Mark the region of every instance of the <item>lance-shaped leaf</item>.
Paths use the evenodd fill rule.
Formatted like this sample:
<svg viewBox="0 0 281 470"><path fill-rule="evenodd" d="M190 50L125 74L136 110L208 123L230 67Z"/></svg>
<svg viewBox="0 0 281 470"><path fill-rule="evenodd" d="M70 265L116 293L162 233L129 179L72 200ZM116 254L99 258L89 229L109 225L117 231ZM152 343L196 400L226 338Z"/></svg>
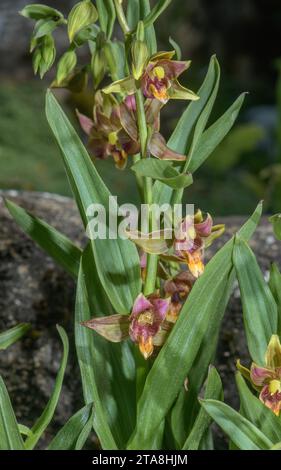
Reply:
<svg viewBox="0 0 281 470"><path fill-rule="evenodd" d="M106 419L118 448L124 448L127 441L135 425L136 415L135 370L134 352L131 341L124 341L120 343L113 343L106 340L95 333L82 326L80 322L89 320L93 315L98 317L113 313L112 307L100 282L94 262L92 253L89 246L85 250L82 260L86 289L84 298L87 303L86 308L81 307L76 309L77 322L75 326L75 341L80 365L85 402L89 403L95 400L93 393L93 381L96 381L98 391L102 390L100 397L103 408L106 414Z"/></svg>
<svg viewBox="0 0 281 470"><path fill-rule="evenodd" d="M22 438L19 431L18 425L5 384L1 376L0 377L0 450L24 450L24 446Z"/></svg>
<svg viewBox="0 0 281 470"><path fill-rule="evenodd" d="M279 240L281 240L281 214L275 214L269 218L269 220L273 227L275 237Z"/></svg>
<svg viewBox="0 0 281 470"><path fill-rule="evenodd" d="M244 380L241 374L238 372L236 375L236 382L239 393L240 401L240 413L247 419L251 422L267 436L273 443L278 442L281 438L281 423L280 419L255 396L253 394L249 389Z"/></svg>
<svg viewBox="0 0 281 470"><path fill-rule="evenodd" d="M278 312L278 327L277 331L279 336L281 337L281 274L276 264L274 263L273 263L270 270L270 277L268 285L275 300L277 306Z"/></svg>
<svg viewBox="0 0 281 470"><path fill-rule="evenodd" d="M227 405L217 400L202 400L201 404L206 411L228 436L237 447L242 450L266 450L271 448L273 444L271 440L266 437L260 430L249 421L237 412Z"/></svg>
<svg viewBox="0 0 281 470"><path fill-rule="evenodd" d="M193 427L188 437L187 438L183 447L184 450L198 450L201 442L205 434L210 426L212 421L209 415L201 408L200 412L199 412ZM214 367L210 367L205 391L204 395L204 399L222 399L223 393L222 384L219 375Z"/></svg>
<svg viewBox="0 0 281 470"><path fill-rule="evenodd" d="M218 86L220 77L219 66L216 58L214 55L210 61L209 67L204 81L197 94L200 98L199 100L190 102L179 120L176 127L168 141L168 146L179 153L187 155L192 142L195 126L203 110L213 95L216 96ZM154 183L153 191L154 193L154 202L162 204L166 202L170 203L171 198L173 193L172 189L158 181Z"/></svg>
<svg viewBox="0 0 281 470"><path fill-rule="evenodd" d="M81 261L79 273L76 298L75 321L75 340L78 359L81 374L84 397L86 404L93 402L95 407L94 420L94 428L100 440L103 449L117 449L117 447L108 422L106 414L101 398L102 389L97 386L96 371L94 367L94 362L98 359L95 355L95 348L92 333L86 328L81 325L81 322L89 320L91 316L89 307L88 298L83 270Z"/></svg>
<svg viewBox="0 0 281 470"><path fill-rule="evenodd" d="M144 25L146 28L151 26L169 5L170 4L172 0L158 0L158 1L155 6L154 6L150 12L143 20Z"/></svg>
<svg viewBox="0 0 281 470"><path fill-rule="evenodd" d="M60 367L56 379L53 391L51 396L42 414L31 429L32 434L26 439L25 443L25 447L28 451L34 448L44 432L51 421L53 417L60 395L61 391L66 367L68 358L69 348L69 344L67 336L65 330L61 327L57 325L57 329L63 345L63 352Z"/></svg>
<svg viewBox="0 0 281 470"><path fill-rule="evenodd" d="M252 358L257 364L264 364L264 357L266 349L272 335L277 332L277 321L278 317L276 304L268 286L265 281L254 254L246 243L237 237L234 244L233 259L239 284L243 309L243 315L249 351Z"/></svg>
<svg viewBox="0 0 281 470"><path fill-rule="evenodd" d="M155 31L153 24L151 24L151 25L145 28L145 40L148 46L151 55L157 52L157 43ZM139 20L143 20L150 14L151 10L150 4L150 0L139 0Z"/></svg>
<svg viewBox="0 0 281 470"><path fill-rule="evenodd" d="M116 17L116 13L113 0L96 0L97 10L98 10L99 22L102 30L106 35L108 39L110 39L112 35L113 30Z"/></svg>
<svg viewBox="0 0 281 470"><path fill-rule="evenodd" d="M131 168L137 175L142 176L150 177L156 180L162 181L165 184L175 189L187 187L191 185L193 181L191 173L185 174L180 174L176 168L172 166L169 162L165 161L159 161L152 158L150 159L143 159L134 164Z"/></svg>
<svg viewBox="0 0 281 470"><path fill-rule="evenodd" d="M72 416L52 440L48 447L48 450L81 450L85 442L84 438L87 438L93 426L93 414L94 408L92 404L88 404ZM85 434L85 427L87 432L87 437ZM83 438L84 443L81 440L81 435Z"/></svg>
<svg viewBox="0 0 281 470"><path fill-rule="evenodd" d="M60 147L62 151L63 159L70 183L85 227L91 222L92 217L89 213L92 204L99 204L103 206L106 212L108 225L109 217L110 192L100 177L84 146L62 110L53 95L49 91L47 95L46 106L47 118ZM125 314L130 311L134 301L141 289L141 282L139 257L136 247L128 240L118 239L107 239L96 238L91 244L97 269L102 285L108 296L116 312Z"/></svg>
<svg viewBox="0 0 281 470"><path fill-rule="evenodd" d="M81 253L81 250L76 246L64 235L39 218L35 217L13 202L5 199L6 206L12 216L25 233L29 236L60 265L72 276L77 277L78 273Z"/></svg>
<svg viewBox="0 0 281 470"><path fill-rule="evenodd" d="M154 433L168 412L175 400L184 382L196 360L201 347L204 351L203 373L206 374L206 362L208 367L214 352L214 348L224 311L233 283L233 273L232 254L234 242L232 238L212 259L207 265L204 273L196 282L182 308L181 313L168 338L156 359L147 377L144 389L138 404L138 418L136 430L131 439L128 448L147 449L152 441ZM250 219L239 231L240 237L247 240L251 237L260 218L262 207L261 203ZM165 393L161 392L165 389Z"/></svg>
<svg viewBox="0 0 281 470"><path fill-rule="evenodd" d="M4 350L8 348L8 347L16 342L30 330L31 326L30 324L25 323L21 323L8 330L1 333L0 334L0 350Z"/></svg>
<svg viewBox="0 0 281 470"><path fill-rule="evenodd" d="M193 173L200 167L222 141L227 134L231 129L237 118L244 101L245 97L245 93L238 97L238 98L226 112L212 125L205 131L203 133L198 143L197 147L194 151L193 157L189 159L187 166L188 170ZM227 155L224 157L227 158Z"/></svg>

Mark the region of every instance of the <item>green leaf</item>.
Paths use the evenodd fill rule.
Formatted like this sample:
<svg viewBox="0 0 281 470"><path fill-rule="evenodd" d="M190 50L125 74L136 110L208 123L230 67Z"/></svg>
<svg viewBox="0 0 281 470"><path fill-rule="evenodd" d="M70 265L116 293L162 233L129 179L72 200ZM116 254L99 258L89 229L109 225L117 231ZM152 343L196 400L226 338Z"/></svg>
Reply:
<svg viewBox="0 0 281 470"><path fill-rule="evenodd" d="M240 401L240 413L247 419L252 423L266 435L273 443L275 443L281 440L281 422L279 418L268 408L250 391L243 378L239 371L236 375L236 382L239 393Z"/></svg>
<svg viewBox="0 0 281 470"><path fill-rule="evenodd" d="M264 363L264 358L268 343L269 343L271 336L277 332L277 307L269 288L264 279L255 257L248 245L237 237L234 244L233 259L239 284L243 309L243 314L248 348L253 361L260 365Z"/></svg>
<svg viewBox="0 0 281 470"><path fill-rule="evenodd" d="M72 416L62 428L56 435L48 446L48 450L78 450L82 449L85 441L77 447L77 442L79 442L80 437L86 426L89 435L93 425L93 404L88 404Z"/></svg>
<svg viewBox="0 0 281 470"><path fill-rule="evenodd" d="M228 110L211 126L203 133L195 150L193 158L189 160L188 165L188 170L193 173L197 170L212 153L225 137L232 127L238 115L245 98L245 93L238 97L238 98ZM227 159L227 155L223 158Z"/></svg>
<svg viewBox="0 0 281 470"><path fill-rule="evenodd" d="M97 386L95 363L97 359L95 352L95 346L93 340L93 333L79 323L87 320L91 317L83 269L81 263L78 279L75 315L75 338L76 348L81 375L85 404L94 402L94 428L101 443L102 449L117 449L117 447L108 422L105 410L102 403L100 394L104 391ZM102 372L103 374L107 371L103 368Z"/></svg>
<svg viewBox="0 0 281 470"><path fill-rule="evenodd" d="M147 16L143 19L143 21L145 28L152 26L157 19L170 4L172 0L158 0L158 1Z"/></svg>
<svg viewBox="0 0 281 470"><path fill-rule="evenodd" d="M169 37L169 42L175 51L176 53L176 59L180 61L182 56L181 48L180 47L178 43L174 40L173 39L172 37Z"/></svg>
<svg viewBox="0 0 281 470"><path fill-rule="evenodd" d="M91 220L91 216L86 216L92 203L103 205L107 213L107 224L109 212L110 193L97 172L84 146L62 110L52 94L48 91L46 101L46 112L48 121L61 149L64 163L68 176L85 228ZM116 311L124 314L130 312L133 303L141 289L140 265L138 252L134 244L128 240L118 239L97 239L91 243L97 268L102 285Z"/></svg>
<svg viewBox="0 0 281 470"><path fill-rule="evenodd" d="M178 122L176 127L171 136L167 144L169 148L182 154L188 155L191 146L196 124L204 109L210 100L213 102L217 92L220 76L219 65L215 56L212 56L205 79L197 94L198 94L200 98L199 100L190 102ZM160 205L166 202L170 203L173 191L161 182L155 182L153 187L154 201L159 203Z"/></svg>
<svg viewBox="0 0 281 470"><path fill-rule="evenodd" d="M233 237L212 259L207 265L204 274L197 280L182 309L181 313L168 338L156 359L147 377L143 392L138 404L138 417L137 426L128 448L145 449L149 447L155 431L170 409L193 365L201 348L205 351L206 363L213 354L214 346L224 312L221 305L226 306L230 290L229 280L233 280L232 252L234 243ZM261 215L262 206L260 203L253 215L239 231L241 238L248 239L252 236ZM212 336L208 333L212 324Z"/></svg>
<svg viewBox="0 0 281 470"><path fill-rule="evenodd" d="M77 32L86 27L96 22L98 18L98 13L96 9L91 0L83 0L76 4L72 9L68 17L68 34L70 42L72 42Z"/></svg>
<svg viewBox="0 0 281 470"><path fill-rule="evenodd" d="M137 27L140 17L140 4L139 0L131 0L127 3L127 7L126 14L127 20L130 30L135 30Z"/></svg>
<svg viewBox="0 0 281 470"><path fill-rule="evenodd" d="M270 277L268 285L275 300L277 306L278 314L278 326L277 331L279 336L281 337L281 274L276 264L274 262L271 266L270 273Z"/></svg>
<svg viewBox="0 0 281 470"><path fill-rule="evenodd" d="M240 450L266 450L271 448L273 444L260 430L249 421L230 407L222 402L214 400L202 400L201 404L206 411L212 418L222 429Z"/></svg>
<svg viewBox="0 0 281 470"><path fill-rule="evenodd" d="M269 218L270 223L272 224L275 237L279 240L281 240L281 214L275 214Z"/></svg>
<svg viewBox="0 0 281 470"><path fill-rule="evenodd" d="M1 376L0 377L0 450L24 450L24 446L22 438L19 430L18 425L5 384Z"/></svg>
<svg viewBox="0 0 281 470"><path fill-rule="evenodd" d="M4 350L16 342L30 330L31 326L30 324L25 323L21 323L8 330L1 333L0 334L0 350Z"/></svg>
<svg viewBox="0 0 281 470"><path fill-rule="evenodd" d="M60 265L72 276L77 277L78 273L81 253L81 250L77 247L65 236L42 220L35 217L13 202L9 200L5 200L5 204L11 215L26 234L28 235Z"/></svg>
<svg viewBox="0 0 281 470"><path fill-rule="evenodd" d="M30 428L24 425L20 424L18 424L19 431L21 435L28 436L32 436L33 434Z"/></svg>
<svg viewBox="0 0 281 470"><path fill-rule="evenodd" d="M187 438L183 447L184 450L198 450L201 442L205 434L208 430L211 424L212 420L205 411L201 408L199 412L191 432ZM210 367L205 391L204 396L205 399L221 399L223 394L222 385L219 375L214 367Z"/></svg>
<svg viewBox="0 0 281 470"><path fill-rule="evenodd" d="M145 41L147 45L151 55L157 52L157 43L156 36L153 24L150 26L145 28ZM139 0L139 20L144 20L151 12L150 4L150 0Z"/></svg>
<svg viewBox="0 0 281 470"><path fill-rule="evenodd" d="M61 391L66 367L68 358L69 346L68 339L64 329L57 325L57 329L61 339L63 346L63 353L59 370L56 379L53 391L51 396L42 414L31 429L32 434L26 439L25 443L25 447L28 451L34 448L44 432L51 421L53 417L60 395Z"/></svg>
<svg viewBox="0 0 281 470"><path fill-rule="evenodd" d="M115 21L116 17L116 13L113 0L96 0L96 2L98 13L100 25L102 30L106 35L107 38L110 39L112 35Z"/></svg>
<svg viewBox="0 0 281 470"><path fill-rule="evenodd" d="M140 160L130 168L139 175L153 178L153 179L161 181L165 184L175 189L180 188L184 188L191 185L193 181L191 174L180 174L176 168L172 166L170 162L166 161L157 160L153 158L148 159L144 159Z"/></svg>
<svg viewBox="0 0 281 470"><path fill-rule="evenodd" d="M63 15L57 10L48 6L41 4L32 4L30 5L26 5L20 12L21 15L27 18L29 18L35 20L45 19L50 18L55 19L59 18L63 18Z"/></svg>
<svg viewBox="0 0 281 470"><path fill-rule="evenodd" d="M77 325L76 334L81 338L89 341L87 348L79 350L81 356L85 358L83 365L87 372L86 362L88 364L95 378L97 386L97 390L102 390L101 399L102 405L106 413L106 418L118 448L124 448L126 443L134 428L136 420L135 360L131 341L125 341L115 344L105 340L97 334L88 330L89 334L87 337L85 332L86 328ZM82 259L84 276L89 306L88 313L84 311L81 321L85 321L94 316L98 316L111 315L113 312L108 299L100 283L94 262L91 250L87 247ZM93 399L91 381L87 384L86 380L83 387L86 404ZM91 288L94 284L96 289ZM99 292L98 296L94 293Z"/></svg>

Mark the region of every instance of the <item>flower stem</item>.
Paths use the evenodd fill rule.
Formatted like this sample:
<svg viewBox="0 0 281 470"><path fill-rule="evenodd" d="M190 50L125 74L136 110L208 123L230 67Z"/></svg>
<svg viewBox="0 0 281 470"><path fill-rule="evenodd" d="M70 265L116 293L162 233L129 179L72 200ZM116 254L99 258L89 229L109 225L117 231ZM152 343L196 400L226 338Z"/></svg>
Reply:
<svg viewBox="0 0 281 470"><path fill-rule="evenodd" d="M147 144L148 134L146 120L143 97L141 89L136 90L137 117L139 134L141 149L141 158L147 158ZM157 255L153 255L147 254L147 271L145 283L144 288L144 294L148 295L154 292L157 274L157 267L158 259ZM144 200L147 205L151 206L153 202L153 185L152 178L146 177L144 180ZM147 225L148 231L152 231L154 228L154 222L151 216L151 212L149 211L148 221Z"/></svg>

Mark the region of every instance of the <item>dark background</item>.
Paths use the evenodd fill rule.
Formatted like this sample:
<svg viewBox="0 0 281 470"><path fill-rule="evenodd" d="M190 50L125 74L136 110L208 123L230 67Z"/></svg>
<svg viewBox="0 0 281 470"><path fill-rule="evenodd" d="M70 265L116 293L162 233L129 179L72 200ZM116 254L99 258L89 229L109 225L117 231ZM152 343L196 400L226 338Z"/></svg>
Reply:
<svg viewBox="0 0 281 470"><path fill-rule="evenodd" d="M276 0L174 0L171 5L157 22L156 27L160 49L169 50L169 35L182 47L183 58L192 59L192 67L183 77L183 82L192 89L198 89L206 72L210 56L216 52L222 68L222 79L218 98L211 120L213 120L226 110L242 91L249 92L237 123L229 135L196 175L194 185L187 191L187 200L216 215L245 214L251 212L259 199L264 199L267 212L281 211L281 80L278 88L281 53L280 37L281 13L281 2ZM28 2L24 0L0 0L0 188L6 188L48 191L69 195L68 185L60 159L59 153L48 128L44 113L44 94L53 77L51 72L43 81L33 76L31 58L28 52L32 23L17 14ZM111 161L98 163L99 169L114 193L123 201L136 199L135 185L129 170L117 173ZM162 131L168 137L186 103L178 102L167 105L162 121ZM74 2L69 0L45 1L67 14ZM58 58L66 45L66 33L62 30L56 36L59 47ZM60 98L71 112L73 104L69 95L60 91ZM82 98L75 96L76 103Z"/></svg>

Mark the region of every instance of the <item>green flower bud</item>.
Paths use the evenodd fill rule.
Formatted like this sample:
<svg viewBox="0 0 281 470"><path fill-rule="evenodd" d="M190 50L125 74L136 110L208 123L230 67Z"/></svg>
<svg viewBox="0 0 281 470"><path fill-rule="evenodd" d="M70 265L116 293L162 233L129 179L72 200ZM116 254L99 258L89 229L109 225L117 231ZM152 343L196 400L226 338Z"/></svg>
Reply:
<svg viewBox="0 0 281 470"><path fill-rule="evenodd" d="M135 40L132 46L133 71L133 75L135 79L135 80L139 80L143 73L143 70L146 64L149 57L149 54L148 49L145 43L145 42L139 40Z"/></svg>
<svg viewBox="0 0 281 470"><path fill-rule="evenodd" d="M74 6L71 11L68 17L68 34L70 42L72 42L77 32L86 27L96 22L98 18L98 13L95 7L90 0L83 0Z"/></svg>
<svg viewBox="0 0 281 470"><path fill-rule="evenodd" d="M71 50L70 50L63 54L58 64L57 71L56 80L58 85L60 85L65 79L71 73L75 67L77 62L77 57L75 52Z"/></svg>
<svg viewBox="0 0 281 470"><path fill-rule="evenodd" d="M93 74L94 87L97 88L100 83L104 77L106 68L105 58L103 52L100 50L96 50L95 54L92 56L91 65L92 74Z"/></svg>

